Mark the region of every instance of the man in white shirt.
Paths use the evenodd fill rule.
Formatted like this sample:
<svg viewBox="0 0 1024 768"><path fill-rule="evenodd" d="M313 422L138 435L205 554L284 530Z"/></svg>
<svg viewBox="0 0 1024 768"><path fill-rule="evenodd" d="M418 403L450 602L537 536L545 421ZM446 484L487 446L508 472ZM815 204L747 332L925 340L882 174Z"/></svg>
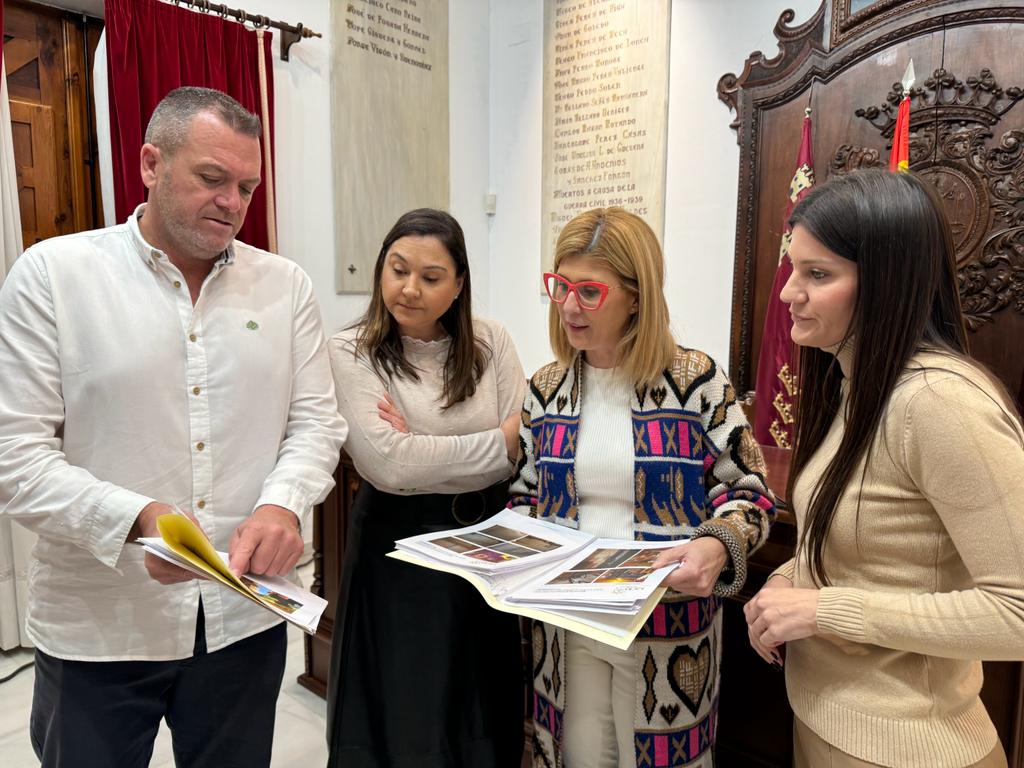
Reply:
<svg viewBox="0 0 1024 768"><path fill-rule="evenodd" d="M210 89L179 88L155 109L141 153L141 174L150 196L123 225L39 242L16 262L0 294L0 511L39 534L31 576L27 632L37 647L36 683L31 722L32 742L44 766L147 767L161 718L168 720L178 766L269 765L276 700L284 668L285 628L274 616L210 581L201 581L129 544L138 537L157 535L155 518L176 506L194 515L217 549L228 550L233 571L280 575L291 572L302 550L301 530L329 489L347 426L338 414L320 317L308 277L293 262L234 240L260 177L260 120L231 98Z"/></svg>

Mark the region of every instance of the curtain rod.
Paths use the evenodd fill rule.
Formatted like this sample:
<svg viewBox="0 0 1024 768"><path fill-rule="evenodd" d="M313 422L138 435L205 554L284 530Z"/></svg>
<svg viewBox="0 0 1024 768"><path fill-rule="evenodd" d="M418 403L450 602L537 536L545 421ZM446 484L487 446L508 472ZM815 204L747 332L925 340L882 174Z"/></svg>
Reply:
<svg viewBox="0 0 1024 768"><path fill-rule="evenodd" d="M188 6L198 10L217 14L224 18L232 17L244 24L248 23L258 27L280 29L280 56L283 61L289 61L289 50L292 45L304 38L315 37L322 38L322 34L305 27L300 23L293 25L289 25L283 22L275 21L264 15L250 14L243 10L230 8L223 4L215 4L206 0L171 0L176 6L183 2Z"/></svg>

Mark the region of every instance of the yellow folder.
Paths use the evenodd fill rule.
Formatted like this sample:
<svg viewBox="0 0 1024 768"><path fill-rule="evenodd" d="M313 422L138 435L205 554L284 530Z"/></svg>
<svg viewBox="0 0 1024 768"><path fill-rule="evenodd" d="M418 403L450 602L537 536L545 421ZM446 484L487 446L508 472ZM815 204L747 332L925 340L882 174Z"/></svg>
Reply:
<svg viewBox="0 0 1024 768"><path fill-rule="evenodd" d="M157 517L157 526L163 540L175 553L212 578L239 592L250 599L254 599L253 593L233 574L205 535L189 517L179 514L165 514Z"/></svg>

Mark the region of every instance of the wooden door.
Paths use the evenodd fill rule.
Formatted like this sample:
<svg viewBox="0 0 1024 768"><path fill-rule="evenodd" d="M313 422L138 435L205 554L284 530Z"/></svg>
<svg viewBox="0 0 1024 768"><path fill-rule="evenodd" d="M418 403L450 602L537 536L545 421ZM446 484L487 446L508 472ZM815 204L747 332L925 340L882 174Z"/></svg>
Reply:
<svg viewBox="0 0 1024 768"><path fill-rule="evenodd" d="M89 74L100 24L69 13L28 2L6 1L4 16L4 55L11 109L23 239L25 247L52 236L90 229L101 225L97 183L94 120Z"/></svg>

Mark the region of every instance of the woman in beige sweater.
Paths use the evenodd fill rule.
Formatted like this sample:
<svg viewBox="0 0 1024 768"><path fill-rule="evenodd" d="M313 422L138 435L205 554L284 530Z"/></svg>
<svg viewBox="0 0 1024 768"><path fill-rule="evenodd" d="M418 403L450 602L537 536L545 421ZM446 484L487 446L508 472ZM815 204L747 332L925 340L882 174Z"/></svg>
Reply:
<svg viewBox="0 0 1024 768"><path fill-rule="evenodd" d="M898 766L902 768L1006 767L1006 757L980 697L983 659L1024 659L1024 500L1019 490L1024 471L1024 433L1011 401L995 379L969 358L956 283L955 253L949 227L933 191L912 175L865 170L837 178L811 192L793 211L792 275L781 294L792 310L792 339L801 346L801 394L789 494L798 522L798 555L779 569L746 608L751 645L768 661L781 665L784 644L788 696L794 713L795 766Z"/></svg>

